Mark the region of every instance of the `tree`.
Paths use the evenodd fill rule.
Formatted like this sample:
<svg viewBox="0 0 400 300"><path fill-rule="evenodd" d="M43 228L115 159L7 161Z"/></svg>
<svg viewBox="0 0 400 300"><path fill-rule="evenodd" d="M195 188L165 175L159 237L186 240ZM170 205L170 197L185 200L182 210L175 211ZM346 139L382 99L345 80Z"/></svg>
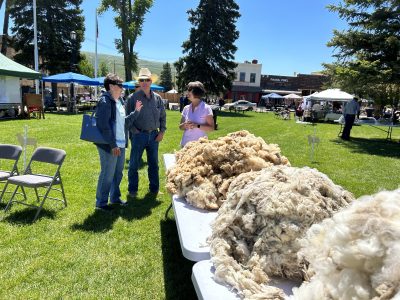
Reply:
<svg viewBox="0 0 400 300"><path fill-rule="evenodd" d="M4 55L6 55L7 51L9 37L8 36L9 19L10 13L10 6L11 0L0 0L0 10L4 2L5 4L5 9L3 26L2 43L1 49L0 52Z"/></svg>
<svg viewBox="0 0 400 300"><path fill-rule="evenodd" d="M183 53L187 55L182 57L178 64L181 64L182 69L178 72L178 77L185 86L188 82L197 80L202 82L209 93L218 95L224 92L230 88L235 77L234 69L238 66L233 60L237 47L233 44L239 36L235 23L240 16L239 7L233 0L200 0L197 10L188 10L189 17L188 19L192 24L189 40L185 41L182 46Z"/></svg>
<svg viewBox="0 0 400 300"><path fill-rule="evenodd" d="M138 68L137 61L137 53L133 51L137 38L142 34L142 27L144 20L144 16L153 4L153 0L102 0L101 5L99 9L99 13L102 13L111 8L116 13L116 17L114 19L117 27L121 29L121 39L116 39L115 42L117 50L124 55L124 64L126 81L132 81L132 72L136 72Z"/></svg>
<svg viewBox="0 0 400 300"><path fill-rule="evenodd" d="M161 72L160 76L160 80L159 84L164 87L167 91L172 89L173 88L172 77L171 66L168 62L164 64L163 65L163 69Z"/></svg>
<svg viewBox="0 0 400 300"><path fill-rule="evenodd" d="M82 58L79 63L78 66L79 73L80 73L89 77L94 77L94 68L92 63L87 59L86 55L82 54L81 57Z"/></svg>
<svg viewBox="0 0 400 300"><path fill-rule="evenodd" d="M382 104L392 103L397 107L397 101L400 95L400 7L398 0L345 0L341 4L327 6L330 10L338 13L340 17L348 22L349 29L342 31L334 30L334 36L327 46L338 48L338 52L334 56L338 59L334 64L326 65L326 72L332 76L332 83L366 96L373 96L376 101Z"/></svg>
<svg viewBox="0 0 400 300"><path fill-rule="evenodd" d="M83 0L52 0L50 5L48 1L42 0L37 0L37 30L38 38L39 68L43 71L47 71L51 74L69 71L80 61L80 46L84 36L84 19L80 6ZM31 0L18 0L13 2L10 8L10 15L13 20L13 24L12 31L14 35L14 41L13 45L16 51L15 60L25 65L34 66L34 46L31 42L34 36L33 27L33 9ZM71 31L76 31L76 40L72 40Z"/></svg>
<svg viewBox="0 0 400 300"><path fill-rule="evenodd" d="M100 72L99 77L101 77L106 76L109 72L108 67L105 61L101 61L99 65Z"/></svg>

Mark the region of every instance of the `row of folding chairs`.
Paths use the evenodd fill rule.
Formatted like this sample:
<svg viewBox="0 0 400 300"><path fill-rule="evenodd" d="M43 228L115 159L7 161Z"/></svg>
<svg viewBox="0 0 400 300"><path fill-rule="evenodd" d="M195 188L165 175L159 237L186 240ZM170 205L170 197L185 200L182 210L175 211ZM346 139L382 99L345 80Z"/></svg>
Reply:
<svg viewBox="0 0 400 300"><path fill-rule="evenodd" d="M3 188L0 192L0 203L4 200L6 194L10 193L11 195L5 208L5 212L9 211L14 203L22 204L31 207L36 208L36 213L33 220L35 222L41 211L46 200L49 199L60 201L67 207L67 202L61 177L60 170L66 156L65 150L43 147L35 148L29 163L21 175L18 169L18 162L22 153L22 148L16 145L0 144L0 183L4 184ZM35 202L28 198L27 189L33 189L36 197ZM54 193L50 191L57 191L61 197L51 197Z"/></svg>

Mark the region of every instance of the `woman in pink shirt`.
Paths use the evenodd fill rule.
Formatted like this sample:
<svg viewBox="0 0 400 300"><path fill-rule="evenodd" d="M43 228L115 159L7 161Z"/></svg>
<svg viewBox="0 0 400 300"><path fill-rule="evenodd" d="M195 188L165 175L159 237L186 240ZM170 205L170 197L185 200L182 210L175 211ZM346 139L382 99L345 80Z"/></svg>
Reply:
<svg viewBox="0 0 400 300"><path fill-rule="evenodd" d="M207 132L214 130L213 113L211 107L201 100L201 97L205 95L205 90L203 84L198 81L190 82L187 86L187 95L192 104L185 106L182 112L182 116L181 121L179 128L184 131L183 136L181 142L181 147L184 147L187 143L191 141L195 141L202 137L207 137Z"/></svg>

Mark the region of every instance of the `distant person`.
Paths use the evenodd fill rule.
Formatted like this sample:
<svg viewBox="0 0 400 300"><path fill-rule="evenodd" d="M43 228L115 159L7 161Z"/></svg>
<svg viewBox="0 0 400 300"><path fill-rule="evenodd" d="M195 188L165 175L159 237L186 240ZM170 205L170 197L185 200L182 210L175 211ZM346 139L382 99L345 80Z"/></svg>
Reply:
<svg viewBox="0 0 400 300"><path fill-rule="evenodd" d="M138 171L144 150L146 150L148 168L149 190L155 196L159 191L159 173L158 154L159 144L163 139L166 128L166 114L164 105L161 97L150 89L152 82L150 69L146 68L140 68L138 79L140 86L140 90L130 95L127 105L127 112L126 125L131 134L131 149L128 174L128 190L130 198L136 197L139 186L139 176Z"/></svg>
<svg viewBox="0 0 400 300"><path fill-rule="evenodd" d="M198 81L190 82L187 87L187 91L188 99L191 103L185 106L182 112L182 116L180 126L179 124L179 129L184 130L181 142L181 147L184 147L187 143L191 141L195 141L202 137L207 137L207 132L214 130L214 124L213 113L211 107L203 101L202 101L201 97L205 95L205 90L203 84Z"/></svg>
<svg viewBox="0 0 400 300"><path fill-rule="evenodd" d="M341 137L344 140L350 140L350 133L355 120L356 115L357 115L360 108L358 104L358 100L355 96L351 101L344 105L343 114L345 120L345 124Z"/></svg>
<svg viewBox="0 0 400 300"><path fill-rule="evenodd" d="M127 137L125 129L125 109L123 100L121 96L123 91L121 78L114 74L109 74L105 77L104 84L106 92L102 93L99 99L96 110L97 126L104 139L107 141L107 144L96 144L100 159L100 172L98 180L96 195L96 209L107 211L112 210L112 206L108 206L108 198L111 204L115 204L126 205L126 203L120 199L121 194L119 186L123 176L123 172L125 156L125 149L127 145Z"/></svg>
<svg viewBox="0 0 400 300"><path fill-rule="evenodd" d="M223 107L225 104L225 102L221 96L218 101L218 105L221 107Z"/></svg>
<svg viewBox="0 0 400 300"><path fill-rule="evenodd" d="M185 105L184 102L185 102L185 98L184 94L181 94L180 101L180 109L179 107L180 112L182 112Z"/></svg>

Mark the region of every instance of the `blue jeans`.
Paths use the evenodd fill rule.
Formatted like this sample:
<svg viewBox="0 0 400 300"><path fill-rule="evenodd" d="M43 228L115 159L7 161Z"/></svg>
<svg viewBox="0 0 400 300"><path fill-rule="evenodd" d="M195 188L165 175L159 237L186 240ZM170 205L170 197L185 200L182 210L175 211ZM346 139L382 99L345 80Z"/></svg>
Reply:
<svg viewBox="0 0 400 300"><path fill-rule="evenodd" d="M121 195L120 188L119 186L123 176L123 172L125 156L125 148L120 148L121 152L121 156L113 156L111 152L108 152L99 147L97 147L99 153L101 169L99 177L98 182L96 194L96 207L107 205L109 196L110 198L110 202L115 202L119 200Z"/></svg>
<svg viewBox="0 0 400 300"><path fill-rule="evenodd" d="M159 188L159 176L158 155L158 151L159 143L155 139L159 133L156 131L149 133L141 132L132 135L131 142L132 147L131 148L129 167L128 174L128 189L129 193L136 193L138 190L139 178L138 171L140 163L144 150L146 150L148 168L149 188L151 192L158 192Z"/></svg>

